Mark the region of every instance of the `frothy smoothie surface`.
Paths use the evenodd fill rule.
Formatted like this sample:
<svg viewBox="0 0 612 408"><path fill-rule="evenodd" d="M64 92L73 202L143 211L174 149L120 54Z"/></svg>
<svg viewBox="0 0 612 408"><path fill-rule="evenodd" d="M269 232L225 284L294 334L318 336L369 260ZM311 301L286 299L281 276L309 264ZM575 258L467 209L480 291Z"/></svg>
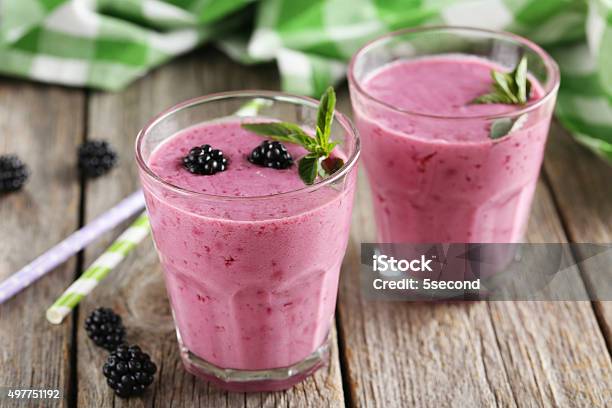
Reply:
<svg viewBox="0 0 612 408"><path fill-rule="evenodd" d="M287 169L281 170L266 168L251 163L246 159L250 152L266 139L241 128L239 119L205 123L186 129L169 138L156 149L149 159L149 166L154 173L164 180L174 185L191 191L223 196L245 197L262 196L294 191L306 187L300 178L295 164ZM209 143L213 148L221 150L229 162L227 170L208 176L192 174L183 167L182 158L188 154L189 149ZM296 163L307 152L300 146L288 143L284 144Z"/></svg>
<svg viewBox="0 0 612 408"><path fill-rule="evenodd" d="M514 105L500 104L477 104L471 103L475 98L490 92L492 84L491 71L495 70L503 72L509 71L492 61L476 57L450 54L440 56L409 60L402 60L386 65L372 73L364 82L364 89L373 97L401 110L428 115L459 117L476 117L484 115L493 115L513 112L522 107ZM465 132L442 132L435 134L436 138L448 140L487 140L489 135L487 128L475 124L473 128L464 128ZM387 121L394 122L398 130L418 128L424 122L411 123L411 118L386 118ZM532 79L531 102L539 99L543 94L542 87ZM436 123L442 129L444 124Z"/></svg>

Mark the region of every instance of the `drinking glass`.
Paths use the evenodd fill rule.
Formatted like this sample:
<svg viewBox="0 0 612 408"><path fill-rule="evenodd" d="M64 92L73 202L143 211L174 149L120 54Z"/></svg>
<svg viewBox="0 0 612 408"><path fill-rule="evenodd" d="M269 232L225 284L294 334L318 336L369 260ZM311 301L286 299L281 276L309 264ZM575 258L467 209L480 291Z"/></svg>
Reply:
<svg viewBox="0 0 612 408"><path fill-rule="evenodd" d="M245 120L244 107L259 103L257 118L295 122L307 130L316 127L318 101L307 98L266 91L246 91L209 95L178 104L151 120L139 133L136 144L136 155L156 249L163 267L166 286L175 323L181 357L187 370L226 389L237 391L284 390L305 378L326 362L329 348L329 335L336 302L339 274L348 239L360 144L357 133L348 119L337 111L332 126L332 140L339 143L337 150L346 159L343 167L332 175L309 186L285 193L253 197L228 197L187 190L162 179L147 164L153 152L170 137L187 128L210 121Z"/></svg>
<svg viewBox="0 0 612 408"><path fill-rule="evenodd" d="M430 27L398 31L378 38L361 48L351 59L348 76L355 121L363 141L363 160L372 192L379 242L443 243L448 242L519 242L523 238L543 156L550 122L559 85L559 73L557 65L547 53L530 41L514 34L469 28L451 27ZM363 84L383 66L399 61L457 54L485 59L511 71L523 55L527 58L530 78L541 86L541 98L507 113L492 115L447 116L434 113L427 114L406 110L373 96ZM489 132L491 127L512 128L509 134L498 139L468 140L460 137L444 138L444 134L457 136L478 129ZM392 91L410 94L410 89L397 88ZM447 79L450 87L454 79Z"/></svg>

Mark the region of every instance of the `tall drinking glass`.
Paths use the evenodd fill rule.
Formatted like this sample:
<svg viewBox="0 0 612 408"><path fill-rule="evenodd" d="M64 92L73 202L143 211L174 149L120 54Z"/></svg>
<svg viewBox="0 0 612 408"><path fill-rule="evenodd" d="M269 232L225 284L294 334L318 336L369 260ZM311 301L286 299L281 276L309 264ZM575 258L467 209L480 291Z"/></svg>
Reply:
<svg viewBox="0 0 612 408"><path fill-rule="evenodd" d="M446 27L431 27L398 31L372 41L353 55L349 70L350 93L356 124L363 141L363 159L373 195L378 237L381 242L517 242L523 238L543 155L559 82L558 68L550 56L534 43L513 34L468 28ZM473 104L467 101L491 89L491 69L510 72L524 55L527 59L532 98L525 105Z"/></svg>
<svg viewBox="0 0 612 408"><path fill-rule="evenodd" d="M242 143L237 132L227 130L244 120L279 120L297 123L306 130L315 128L318 102L312 99L264 91L245 91L206 96L182 103L159 115L146 125L137 138L136 155L157 251L164 270L165 282L174 318L182 358L187 371L227 389L241 391L279 390L291 387L325 363L328 353L328 340L336 302L339 273L348 240L359 150L359 137L347 118L337 112L332 127L332 140L339 142L336 152L345 158L345 166L332 175L310 186L303 185L292 191L245 197L240 191L212 193L184 188L160 176L151 160L163 163L164 158L155 159L157 150L167 149L179 133L196 129L213 130L217 139L229 145ZM246 156L230 158L229 168L220 177L240 177L239 169L255 178L260 170L249 167ZM254 99L263 102L257 116L246 118L234 114L245 106L251 106ZM179 159L169 164L181 172ZM245 175L244 190L251 188Z"/></svg>

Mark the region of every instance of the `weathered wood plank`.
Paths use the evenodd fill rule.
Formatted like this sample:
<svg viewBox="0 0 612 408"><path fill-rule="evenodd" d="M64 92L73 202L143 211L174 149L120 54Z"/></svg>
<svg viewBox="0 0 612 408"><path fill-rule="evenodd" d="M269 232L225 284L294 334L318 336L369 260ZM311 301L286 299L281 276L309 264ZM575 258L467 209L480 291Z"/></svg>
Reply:
<svg viewBox="0 0 612 408"><path fill-rule="evenodd" d="M75 165L77 145L82 137L83 125L84 97L81 91L31 84L20 81L2 80L0 84L0 154L15 153L28 163L32 172L26 188L21 192L0 196L0 279L7 277L78 228L80 185ZM68 406L71 397L70 378L70 357L72 345L72 319L68 318L64 325L54 327L45 320L45 310L73 279L76 267L74 258L0 306L0 385L27 388L60 389L63 395L62 401L41 400L24 402L27 406Z"/></svg>
<svg viewBox="0 0 612 408"><path fill-rule="evenodd" d="M228 406L266 406L287 405L305 407L344 405L337 347L333 349L330 366L290 391L277 393L244 395L224 392L197 380L182 368L168 303L157 258L150 240L143 245L82 304L79 325L82 326L84 318L94 307L101 305L111 306L124 316L130 342L140 343L159 365L160 371L152 388L143 399L136 399L128 402L114 399L111 390L105 385L100 370L105 354L93 346L81 328L78 333L79 359L78 365L79 381L79 406L101 405L140 406L200 406L205 407ZM278 87L277 74L271 66L246 68L233 63L216 51L206 50L174 62L156 71L123 92L115 94L95 93L89 101L89 137L108 138L122 153L121 165L109 176L90 183L87 188L87 220L92 218L138 187L136 167L132 158L133 144L137 131L152 115L182 100L213 92L254 88L274 89ZM110 237L87 250L87 262L92 261L110 241Z"/></svg>
<svg viewBox="0 0 612 408"><path fill-rule="evenodd" d="M609 397L611 364L593 312L587 302L525 302L419 303L373 302L362 298L357 277L359 262L359 242L374 242L375 232L369 191L365 178L361 176L349 248L342 274L339 307L339 331L346 359L343 371L348 378L350 399L355 405L381 407L408 406L604 406ZM566 240L546 184L539 182L527 238L533 242L553 242ZM343 111L350 112L345 93L341 98Z"/></svg>
<svg viewBox="0 0 612 408"><path fill-rule="evenodd" d="M583 147L574 142L567 133L558 123L553 123L555 137L549 144L544 166L570 239L575 242L612 243L612 166L605 163ZM611 266L612 254L606 253L605 255L582 263L582 271L588 290L604 299L606 294L612 293ZM607 341L608 347L612 351L612 301L600 301L592 303Z"/></svg>
<svg viewBox="0 0 612 408"><path fill-rule="evenodd" d="M586 407L605 407L610 401L612 363L606 349L606 345L589 302L585 301L525 302L489 302L489 311L504 364L504 368L509 378L513 393L519 405L529 405L529 401L537 401L539 406ZM567 240L555 209L550 190L541 182L535 200L529 225L528 238L529 242L563 242ZM576 280L574 286L582 292L581 298L586 298L586 289L582 281Z"/></svg>

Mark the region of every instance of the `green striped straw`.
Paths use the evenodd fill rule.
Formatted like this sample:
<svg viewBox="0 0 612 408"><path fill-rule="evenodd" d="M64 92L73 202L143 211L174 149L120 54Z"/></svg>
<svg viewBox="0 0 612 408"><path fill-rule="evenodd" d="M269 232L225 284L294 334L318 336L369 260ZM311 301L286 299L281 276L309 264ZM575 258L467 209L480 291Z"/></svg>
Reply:
<svg viewBox="0 0 612 408"><path fill-rule="evenodd" d="M234 115L242 117L256 116L260 111L263 107L269 107L273 104L271 100L260 98L254 98L248 102L247 102L240 107L234 114Z"/></svg>
<svg viewBox="0 0 612 408"><path fill-rule="evenodd" d="M78 305L80 301L92 291L115 267L123 261L130 252L149 234L150 228L149 220L147 215L144 211L133 223L130 227L121 234L91 266L71 285L66 290L46 312L46 317L48 321L54 324L60 324L67 315Z"/></svg>

